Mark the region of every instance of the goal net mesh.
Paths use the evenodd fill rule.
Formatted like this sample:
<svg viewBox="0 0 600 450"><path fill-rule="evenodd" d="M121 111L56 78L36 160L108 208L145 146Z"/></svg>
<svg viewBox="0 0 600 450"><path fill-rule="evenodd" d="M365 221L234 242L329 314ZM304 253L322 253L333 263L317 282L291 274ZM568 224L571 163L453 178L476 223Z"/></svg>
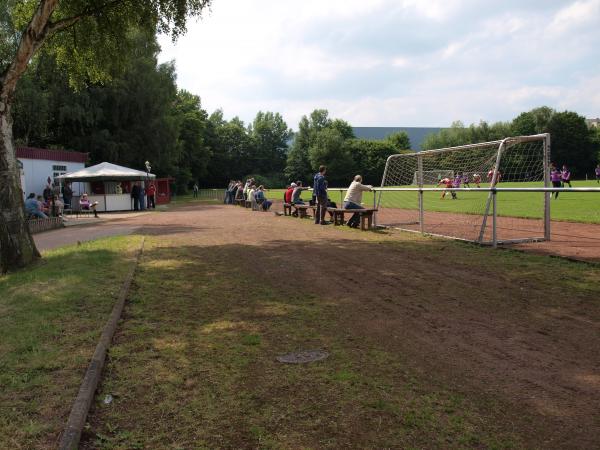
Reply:
<svg viewBox="0 0 600 450"><path fill-rule="evenodd" d="M512 138L497 141L415 153L394 155L388 158L381 187L399 188L395 191L383 191L378 194L378 224L392 227L484 243L490 242L492 238L492 219L493 207L492 194L484 188L489 188L496 172L497 187L544 187L544 136ZM544 212L545 194L540 192L497 193L497 240L502 241L537 239L544 236ZM408 188L441 188L441 191L426 191L421 194ZM500 153L498 170L494 169ZM474 191L460 191L469 187Z"/></svg>

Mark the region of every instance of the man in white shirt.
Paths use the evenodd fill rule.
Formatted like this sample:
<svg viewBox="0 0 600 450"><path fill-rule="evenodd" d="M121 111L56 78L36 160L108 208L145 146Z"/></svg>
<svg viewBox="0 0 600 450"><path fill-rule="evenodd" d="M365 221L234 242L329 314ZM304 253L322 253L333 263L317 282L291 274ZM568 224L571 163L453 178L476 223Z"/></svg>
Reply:
<svg viewBox="0 0 600 450"><path fill-rule="evenodd" d="M347 191L344 201L344 209L364 209L361 205L362 199L362 195L364 191L372 191L373 186L369 185L362 185L362 175L356 175L353 182L350 185ZM355 228L359 227L360 215L356 212L346 224L350 227Z"/></svg>

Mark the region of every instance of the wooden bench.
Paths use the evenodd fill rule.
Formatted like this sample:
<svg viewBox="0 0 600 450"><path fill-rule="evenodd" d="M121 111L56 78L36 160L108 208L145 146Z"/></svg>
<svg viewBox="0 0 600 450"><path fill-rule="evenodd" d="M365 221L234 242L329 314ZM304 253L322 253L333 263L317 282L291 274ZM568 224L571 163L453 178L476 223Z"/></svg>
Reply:
<svg viewBox="0 0 600 450"><path fill-rule="evenodd" d="M333 214L333 221L335 226L343 225L345 224L344 215L358 213L360 216L360 227L362 231L365 231L371 229L373 225L373 213L378 211L378 209L374 208L353 209L333 208L329 208L327 210Z"/></svg>
<svg viewBox="0 0 600 450"><path fill-rule="evenodd" d="M312 209L313 213L313 215L315 214L316 206L311 205L307 204L292 204L291 206L296 209L296 212L298 212L298 217L303 218L309 217L308 212L309 209Z"/></svg>

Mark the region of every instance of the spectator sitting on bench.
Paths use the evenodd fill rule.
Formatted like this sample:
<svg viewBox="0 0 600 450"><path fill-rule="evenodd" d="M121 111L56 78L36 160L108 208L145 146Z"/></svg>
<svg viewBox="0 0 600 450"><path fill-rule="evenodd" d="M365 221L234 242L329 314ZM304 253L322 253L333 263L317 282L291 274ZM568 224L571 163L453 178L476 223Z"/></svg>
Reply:
<svg viewBox="0 0 600 450"><path fill-rule="evenodd" d="M46 215L48 216L49 214L49 209L47 204L43 197L44 196L38 195L37 197L37 201L39 209L42 212Z"/></svg>
<svg viewBox="0 0 600 450"><path fill-rule="evenodd" d="M362 175L356 175L353 182L350 185L347 191L344 201L344 209L364 209L361 205L362 199L362 193L365 191L372 191L373 187L370 185L362 185ZM356 213L347 222L348 227L358 228L360 220L360 214Z"/></svg>
<svg viewBox="0 0 600 450"><path fill-rule="evenodd" d="M43 219L47 218L47 215L43 212L37 199L35 193L30 193L28 197L25 202L25 211L27 215Z"/></svg>
<svg viewBox="0 0 600 450"><path fill-rule="evenodd" d="M262 206L263 211L268 211L272 205L272 201L268 200L265 195L264 190L264 186L260 185L257 195L263 200L260 202L261 208Z"/></svg>
<svg viewBox="0 0 600 450"><path fill-rule="evenodd" d="M252 184L249 189L248 194L248 201L252 202L251 203L251 206L253 211L258 211L259 209L256 197L257 190L255 185L253 184Z"/></svg>
<svg viewBox="0 0 600 450"><path fill-rule="evenodd" d="M82 210L89 210L93 211L95 219L99 217L97 214L96 208L98 204L98 202L94 202L92 203L89 201L88 194L84 193L80 199L79 202L81 211Z"/></svg>
<svg viewBox="0 0 600 450"><path fill-rule="evenodd" d="M287 203L291 204L292 202L292 198L294 189L297 187L296 183L293 182L287 187L284 195L284 199L285 203Z"/></svg>
<svg viewBox="0 0 600 450"><path fill-rule="evenodd" d="M284 199L285 203L289 204L293 203L292 202L293 193L298 184L292 182L288 188L287 189L284 195ZM296 217L297 217L298 214L296 209L292 215Z"/></svg>
<svg viewBox="0 0 600 450"><path fill-rule="evenodd" d="M260 207L265 200L264 190L264 186L262 185L261 185L255 190L255 201Z"/></svg>
<svg viewBox="0 0 600 450"><path fill-rule="evenodd" d="M291 203L293 204L304 205L305 203L301 198L302 191L308 190L310 188L308 187L303 187L301 181L298 181L295 188L293 189Z"/></svg>

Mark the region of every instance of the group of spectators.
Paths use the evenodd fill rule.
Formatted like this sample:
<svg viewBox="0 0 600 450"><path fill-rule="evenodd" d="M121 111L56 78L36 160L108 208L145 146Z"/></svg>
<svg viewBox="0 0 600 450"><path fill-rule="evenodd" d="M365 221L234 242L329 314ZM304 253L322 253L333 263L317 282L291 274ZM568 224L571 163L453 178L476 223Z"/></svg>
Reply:
<svg viewBox="0 0 600 450"><path fill-rule="evenodd" d="M226 190L224 202L226 204L233 204L238 200L251 201L252 210L257 211L261 210L265 212L269 210L273 203L271 200L267 199L264 186L262 185L257 186L255 181L253 178L249 178L244 184L241 180L231 180Z"/></svg>
<svg viewBox="0 0 600 450"><path fill-rule="evenodd" d="M62 216L64 209L69 208L71 203L73 194L70 185L65 185L63 189L63 200L60 199L60 187L47 184L41 196L34 193L30 193L25 201L25 213L28 218L47 218L51 216L55 217Z"/></svg>
<svg viewBox="0 0 600 450"><path fill-rule="evenodd" d="M239 180L231 180L226 190L224 204L233 204L238 200L250 201L254 211L261 210L268 211L272 205L272 201L267 199L264 186L258 185L253 178L249 178L245 183ZM319 171L314 175L312 197L308 204L316 207L314 224L328 225L332 222L325 220L328 208L338 208L337 204L328 197L328 183L326 177L327 170L326 166L320 166ZM372 191L374 186L362 184L362 175L356 175L347 190L343 205L343 209L363 209L362 202L362 193L368 191ZM306 204L302 197L302 192L309 190L310 186L305 186L301 180L290 184L286 188L283 199L285 203L300 205ZM360 215L356 212L347 223L348 227L358 228L360 223ZM294 215L299 214L295 211Z"/></svg>
<svg viewBox="0 0 600 450"><path fill-rule="evenodd" d="M309 205L316 206L314 224L327 225L332 222L325 220L327 208L336 208L339 206L329 198L328 191L328 183L326 179L327 167L321 166L318 173L314 175L312 198L308 202ZM362 202L362 192L374 190L371 185L362 185L362 175L356 175L347 190L343 206L344 209L363 209ZM311 189L307 186L304 186L301 180L290 184L286 189L284 196L284 202L290 204L303 205L307 203L301 198L302 192ZM353 214L351 218L347 223L348 227L357 228L361 219L359 214ZM298 215L297 210L292 215Z"/></svg>
<svg viewBox="0 0 600 450"><path fill-rule="evenodd" d="M154 182L150 181L147 186L138 181L136 181L131 189L130 197L131 196L133 203L133 210L138 211L146 209L155 209L156 207L155 199L156 189Z"/></svg>
<svg viewBox="0 0 600 450"><path fill-rule="evenodd" d="M58 217L63 216L64 210L72 208L73 192L70 183L66 183L62 189L62 201L60 198L60 186L51 186L49 183L45 188L42 195L37 195L34 193L30 193L25 201L25 211L27 218L32 218L45 219L49 217ZM98 217L96 210L97 202L91 202L86 192L80 198L79 203L81 210L90 210L94 212L94 216Z"/></svg>
<svg viewBox="0 0 600 450"><path fill-rule="evenodd" d="M59 186L51 186L49 183L45 188L42 195L37 195L34 193L30 193L25 201L25 211L27 218L39 218L44 219L50 217L57 217L62 216L65 209L72 210L73 192L70 183L66 183L62 188L62 201L60 197L61 191ZM143 210L147 208L155 209L155 199L156 189L153 182L149 182L148 186L144 187L140 182L135 182L131 190L130 194L133 201L133 207L134 211ZM79 210L90 211L94 212L94 217L98 217L96 209L98 202L91 202L87 193L83 193L79 200ZM122 194L122 187L118 183L115 189L116 194Z"/></svg>

